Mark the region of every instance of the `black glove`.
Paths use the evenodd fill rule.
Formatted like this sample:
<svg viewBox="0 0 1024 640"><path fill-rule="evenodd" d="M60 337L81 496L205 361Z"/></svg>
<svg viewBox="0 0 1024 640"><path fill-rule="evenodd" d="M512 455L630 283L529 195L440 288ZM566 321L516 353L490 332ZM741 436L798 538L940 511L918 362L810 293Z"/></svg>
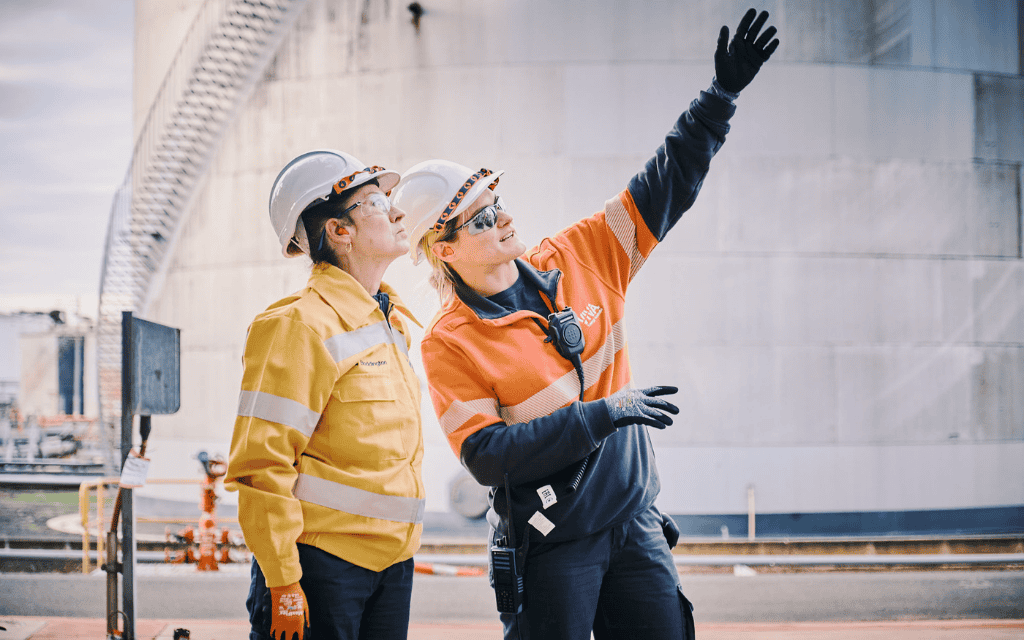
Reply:
<svg viewBox="0 0 1024 640"><path fill-rule="evenodd" d="M662 514L662 525L663 531L670 549L674 548L678 542L680 531L677 524L668 514Z"/></svg>
<svg viewBox="0 0 1024 640"><path fill-rule="evenodd" d="M674 394L679 390L675 387L667 386L657 386L639 390L625 389L604 399L608 407L614 426L618 428L634 424L643 424L661 429L672 423L672 419L663 412L678 414L679 410L676 406L666 401L657 399L656 396Z"/></svg>
<svg viewBox="0 0 1024 640"><path fill-rule="evenodd" d="M768 18L768 13L763 10L759 16L752 7L744 16L731 43L729 41L729 30L727 26L721 28L715 57L715 70L718 81L722 88L732 93L738 93L750 83L764 62L768 60L779 44L779 39L771 40L778 30L770 25L758 39L758 33Z"/></svg>

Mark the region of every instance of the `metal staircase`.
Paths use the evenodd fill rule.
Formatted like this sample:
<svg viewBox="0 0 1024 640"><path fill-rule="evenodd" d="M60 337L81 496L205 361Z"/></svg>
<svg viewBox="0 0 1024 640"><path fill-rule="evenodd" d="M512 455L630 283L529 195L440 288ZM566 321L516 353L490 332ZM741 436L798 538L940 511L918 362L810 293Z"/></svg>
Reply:
<svg viewBox="0 0 1024 640"><path fill-rule="evenodd" d="M115 194L107 234L101 281L97 346L100 392L100 419L115 443L121 408L121 312L143 313L152 287L160 285L172 254L171 248L222 137L255 87L307 0L205 0L181 45L158 91L137 140L126 178Z"/></svg>

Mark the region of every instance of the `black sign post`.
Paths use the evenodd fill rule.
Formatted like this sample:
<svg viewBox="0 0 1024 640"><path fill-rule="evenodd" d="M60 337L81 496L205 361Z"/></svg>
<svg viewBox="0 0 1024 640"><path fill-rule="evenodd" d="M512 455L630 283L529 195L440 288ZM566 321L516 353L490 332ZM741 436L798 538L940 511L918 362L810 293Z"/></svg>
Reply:
<svg viewBox="0 0 1024 640"><path fill-rule="evenodd" d="M174 414L180 406L180 330L134 318L131 312L122 312L122 402L121 425L121 459L123 467L132 449L134 416L139 414L141 442L139 456L144 456L151 425L150 415ZM123 618L123 630L119 636L124 640L135 640L135 554L133 492L131 488L120 487L108 541L107 584L107 638L117 637L118 618ZM116 525L121 510L124 516L122 523L122 563L117 563ZM117 572L123 575L121 610L117 609Z"/></svg>

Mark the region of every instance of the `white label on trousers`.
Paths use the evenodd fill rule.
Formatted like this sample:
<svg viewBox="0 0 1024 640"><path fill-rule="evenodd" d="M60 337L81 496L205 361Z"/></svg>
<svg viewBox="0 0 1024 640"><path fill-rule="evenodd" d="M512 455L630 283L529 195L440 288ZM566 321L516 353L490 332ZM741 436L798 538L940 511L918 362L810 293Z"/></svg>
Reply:
<svg viewBox="0 0 1024 640"><path fill-rule="evenodd" d="M545 536L547 536L556 526L540 512L538 511L527 521Z"/></svg>
<svg viewBox="0 0 1024 640"><path fill-rule="evenodd" d="M543 508L546 509L557 502L556 494L550 485L546 485L536 490L541 499Z"/></svg>

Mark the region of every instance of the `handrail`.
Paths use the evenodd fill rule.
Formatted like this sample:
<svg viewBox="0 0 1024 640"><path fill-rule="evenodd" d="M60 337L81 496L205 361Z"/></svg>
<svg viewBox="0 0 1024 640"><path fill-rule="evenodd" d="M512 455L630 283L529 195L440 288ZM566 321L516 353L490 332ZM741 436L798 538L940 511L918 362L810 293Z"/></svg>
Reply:
<svg viewBox="0 0 1024 640"><path fill-rule="evenodd" d="M180 227L225 131L230 127L243 103L251 94L307 0L205 0L172 61L142 125L125 178L115 194L109 218L101 276L97 331L101 424L115 426L120 415L121 311L132 311L141 315L165 271Z"/></svg>
<svg viewBox="0 0 1024 640"><path fill-rule="evenodd" d="M106 522L104 516L104 486L119 485L120 477L104 477L81 482L79 489L79 510L82 527L82 574L88 574L91 570L90 553L90 526L95 526L97 542L97 567L103 562L106 531ZM202 484L204 479L192 477L188 478L161 478L147 479L145 484ZM135 517L136 522L166 523L189 522L192 518L187 517L177 518L144 517ZM96 512L96 520L89 520L89 494L94 487L97 491ZM238 524L238 517L218 517L218 522ZM197 521L201 514L194 517ZM219 477L215 482L222 482Z"/></svg>
<svg viewBox="0 0 1024 640"><path fill-rule="evenodd" d="M104 499L102 487L106 485L116 485L120 482L120 477L106 477L97 479L84 481L79 486L79 509L82 526L82 573L87 574L91 571L89 554L90 546L88 496L92 487L97 487L97 510L98 514L96 522L97 528L97 567L102 563L104 555L104 542L103 505Z"/></svg>

